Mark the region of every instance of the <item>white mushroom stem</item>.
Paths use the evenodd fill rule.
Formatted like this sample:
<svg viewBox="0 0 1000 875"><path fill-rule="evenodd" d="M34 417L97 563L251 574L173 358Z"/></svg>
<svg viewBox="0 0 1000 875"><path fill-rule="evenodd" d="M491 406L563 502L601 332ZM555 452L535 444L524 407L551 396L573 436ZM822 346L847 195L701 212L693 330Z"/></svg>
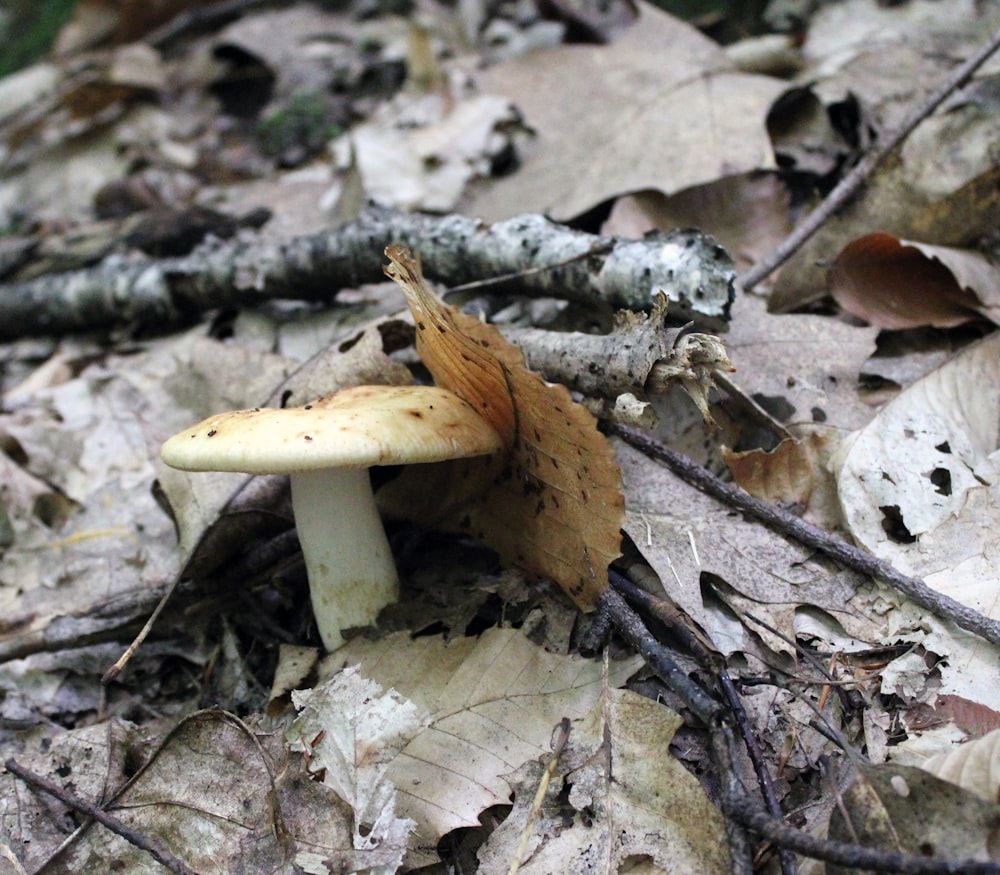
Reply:
<svg viewBox="0 0 1000 875"><path fill-rule="evenodd" d="M367 626L374 621L382 608L398 600L398 576L383 525L375 504L367 468L337 468L291 473L291 489L295 521L306 566L313 609L319 633L326 649L331 652L343 644L342 629Z"/></svg>

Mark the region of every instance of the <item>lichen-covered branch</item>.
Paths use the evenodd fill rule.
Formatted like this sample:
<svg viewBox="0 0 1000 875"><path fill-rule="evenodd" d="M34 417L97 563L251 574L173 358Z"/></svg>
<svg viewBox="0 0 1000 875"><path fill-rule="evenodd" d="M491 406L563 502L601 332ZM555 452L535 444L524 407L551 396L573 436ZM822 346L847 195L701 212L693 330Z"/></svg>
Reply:
<svg viewBox="0 0 1000 875"><path fill-rule="evenodd" d="M121 327L164 329L219 307L249 307L276 298L331 302L339 290L381 280L385 246L399 242L420 254L427 275L448 285L519 273L507 286L518 293L605 302L618 309L647 310L660 289L670 298L671 317L717 328L727 320L736 277L728 253L711 238L690 229L640 241L601 237L566 228L533 214L488 225L464 216L433 217L372 208L355 221L336 230L282 241L251 241L205 247L187 256L156 261L114 255L92 269L42 277L28 282L0 286L0 339Z"/></svg>

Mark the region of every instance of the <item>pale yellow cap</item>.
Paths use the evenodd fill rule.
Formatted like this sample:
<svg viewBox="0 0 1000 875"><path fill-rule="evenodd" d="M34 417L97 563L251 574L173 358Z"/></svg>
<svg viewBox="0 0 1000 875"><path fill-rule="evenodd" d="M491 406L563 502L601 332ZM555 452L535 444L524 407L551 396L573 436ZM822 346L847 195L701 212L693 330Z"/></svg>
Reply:
<svg viewBox="0 0 1000 875"><path fill-rule="evenodd" d="M302 407L283 409L257 408L214 415L165 441L160 456L171 467L194 471L227 471L251 473L287 473L336 467L363 467L430 462L490 454L501 450L501 439L489 423L457 395L435 386L359 386L328 395Z"/></svg>

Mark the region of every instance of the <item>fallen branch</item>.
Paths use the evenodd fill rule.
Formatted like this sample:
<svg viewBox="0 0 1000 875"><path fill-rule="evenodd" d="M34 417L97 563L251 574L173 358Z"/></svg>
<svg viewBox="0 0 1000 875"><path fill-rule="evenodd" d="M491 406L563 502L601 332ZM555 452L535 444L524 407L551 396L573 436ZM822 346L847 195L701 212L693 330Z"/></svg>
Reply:
<svg viewBox="0 0 1000 875"><path fill-rule="evenodd" d="M338 290L383 280L384 250L389 243L402 244L419 253L428 276L449 285L508 273L521 294L558 297L632 310L647 310L660 290L671 300L671 317L717 328L726 322L734 293L735 272L728 254L711 238L696 231L681 231L640 241L595 236L557 225L538 215L526 215L490 225L460 215L437 217L372 208L353 222L334 231L298 237L279 242L250 241L204 247L187 256L156 261L117 255L93 268L0 287L0 341L33 334L57 334L122 327L163 331L219 307L248 307L279 298L331 303Z"/></svg>

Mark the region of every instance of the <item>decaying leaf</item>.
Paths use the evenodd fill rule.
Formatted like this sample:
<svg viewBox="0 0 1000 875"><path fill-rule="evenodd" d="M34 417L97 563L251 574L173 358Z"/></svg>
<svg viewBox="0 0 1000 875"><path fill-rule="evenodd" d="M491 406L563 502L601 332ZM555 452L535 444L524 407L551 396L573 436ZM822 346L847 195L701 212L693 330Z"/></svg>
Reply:
<svg viewBox="0 0 1000 875"><path fill-rule="evenodd" d="M994 618L1000 616L1000 602L996 589L1000 489L996 486L1000 429L995 411L1000 403L1000 337L995 334L966 348L949 362L913 384L881 409L868 425L845 440L833 463L844 524L856 541L908 574L920 576L932 587ZM981 681L1000 670L1000 653L996 648L939 621L905 600L888 616L892 627L942 657L940 694L955 694L1000 711L1000 689Z"/></svg>
<svg viewBox="0 0 1000 875"><path fill-rule="evenodd" d="M392 263L385 272L403 288L417 327L417 349L438 385L457 393L485 416L501 435L508 450L494 459L463 469L491 479L488 488L475 494L442 525L470 532L499 553L504 560L534 574L552 579L584 610L592 609L607 585L607 565L620 554L620 530L625 518L620 474L607 441L599 432L594 416L573 401L565 386L550 384L524 367L521 352L507 343L495 328L446 306L430 291L413 256L404 247L391 246L386 251Z"/></svg>
<svg viewBox="0 0 1000 875"><path fill-rule="evenodd" d="M300 712L286 736L290 749L307 754L311 772L321 777L353 811L353 845L365 867L384 866L387 873L395 871L401 863L415 821L395 816L397 790L385 776L389 765L425 724L426 716L413 704L392 690L384 694L379 685L361 676L355 665L312 689L292 693L292 701ZM373 853L378 855L378 862L365 857Z"/></svg>
<svg viewBox="0 0 1000 875"><path fill-rule="evenodd" d="M723 458L733 474L735 482L751 494L768 502L796 506L804 510L804 516L814 522L836 526L840 517L835 488L826 464L836 444L835 434L814 432L796 440L786 439L771 452L757 449L736 453L724 447L722 453Z"/></svg>
<svg viewBox="0 0 1000 875"><path fill-rule="evenodd" d="M520 630L491 629L478 638L457 638L447 642L440 636L414 638L403 632L375 641L356 638L325 659L318 670L321 680L358 663L361 673L385 689L391 688L430 717L389 765L385 775L398 789L398 813L417 822L407 860L409 866L438 859L433 848L443 835L458 828L479 826L479 813L492 806L508 804L511 789L506 776L548 752L552 729L563 717L578 719L595 707L607 686L619 687L641 666L641 657L611 662L606 674L599 662L550 653L529 641Z"/></svg>
<svg viewBox="0 0 1000 875"><path fill-rule="evenodd" d="M354 852L351 845L350 812L329 787L307 779L300 756L290 758L282 748L280 733L259 733L238 718L218 710L200 711L179 721L160 744L147 733L119 720L57 735L43 752L21 756L21 763L77 796L96 802L134 831L154 840L197 872L234 871L225 861L238 861L243 872L290 871L294 853L318 847L339 849L344 859L363 864L377 855ZM159 875L167 870L145 851L104 828L82 830L53 855L53 850L74 828L73 818L46 796L7 787L4 798L13 814L3 840L28 851L23 861L32 872L104 873L118 871L147 875Z"/></svg>
<svg viewBox="0 0 1000 875"><path fill-rule="evenodd" d="M966 790L917 768L888 764L877 766L860 765L857 779L843 794L843 805L835 807L830 824L830 838L891 851L900 851L924 858L993 861L1000 859L1000 806L985 802ZM828 864L827 871L832 874L852 871Z"/></svg>
<svg viewBox="0 0 1000 875"><path fill-rule="evenodd" d="M774 161L763 121L770 105L786 87L780 80L738 72L719 46L691 26L647 3L638 3L639 18L609 45L564 45L486 68L476 75L480 90L512 99L535 135L523 150L523 165L500 185L493 181L472 194L466 212L492 220L535 210L564 221L620 194L650 189L670 194L727 176L768 167ZM587 95L585 112L581 106L581 95Z"/></svg>
<svg viewBox="0 0 1000 875"><path fill-rule="evenodd" d="M658 703L627 690L609 689L583 718L572 723L567 750L563 753L539 817L534 824L520 870L525 875L632 871L625 866L626 859L647 858L650 872L730 873L731 869L722 815L708 800L696 778L668 753L650 760L648 750L665 751L682 721L678 715ZM517 853L519 840L538 784L538 771L523 770L521 782L515 782L515 809L479 853L481 872L503 872Z"/></svg>

